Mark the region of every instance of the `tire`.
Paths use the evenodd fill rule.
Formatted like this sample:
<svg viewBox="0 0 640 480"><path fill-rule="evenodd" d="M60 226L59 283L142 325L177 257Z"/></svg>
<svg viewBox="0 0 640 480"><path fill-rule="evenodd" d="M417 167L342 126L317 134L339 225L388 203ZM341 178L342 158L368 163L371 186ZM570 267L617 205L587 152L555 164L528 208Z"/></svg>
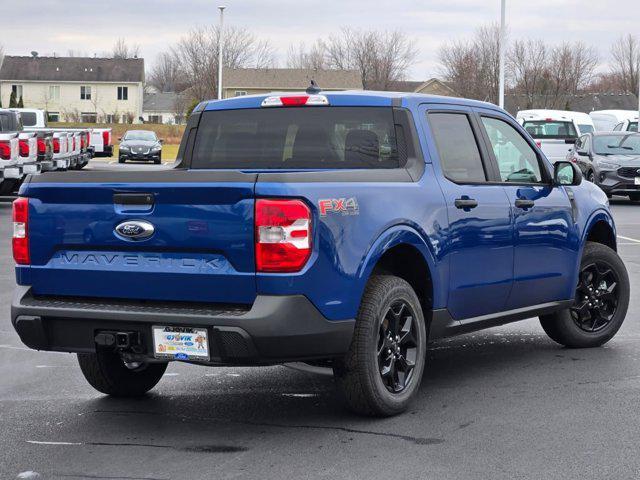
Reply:
<svg viewBox="0 0 640 480"><path fill-rule="evenodd" d="M161 154L157 160L154 160L154 164L161 164Z"/></svg>
<svg viewBox="0 0 640 480"><path fill-rule="evenodd" d="M123 158L119 158L118 161L119 163L123 164L125 163L125 159Z"/></svg>
<svg viewBox="0 0 640 480"><path fill-rule="evenodd" d="M83 374L90 385L101 393L118 397L137 397L143 395L154 387L161 379L167 367L167 363L152 363L144 364L136 369L131 369L126 366L117 352L104 350L99 350L95 353L85 354L77 354L79 364Z"/></svg>
<svg viewBox="0 0 640 480"><path fill-rule="evenodd" d="M629 199L633 202L640 202L640 193L636 193L632 194L629 194Z"/></svg>
<svg viewBox="0 0 640 480"><path fill-rule="evenodd" d="M587 180L590 182L595 184L596 182L595 175L593 171L589 171L587 175Z"/></svg>
<svg viewBox="0 0 640 480"><path fill-rule="evenodd" d="M608 342L617 332L625 319L628 307L630 295L630 286L627 271L624 264L616 252L603 244L587 242L581 262L579 283L576 293L576 299L573 307L562 311L540 317L541 326L550 338L561 345L571 348L588 348L601 346ZM595 299L605 303L608 311L612 312L611 318L605 323L598 327L597 314L593 314L591 310L585 307L593 305L589 295L590 291L582 286L584 276L588 277L597 263L599 272L606 272L608 268L612 273L601 276L610 286L616 279L615 296L615 309L608 308L612 297L605 292L601 297L597 296L599 288L593 293ZM584 317L584 323L593 323L593 331L579 325ZM581 315L578 311L586 311L586 315Z"/></svg>
<svg viewBox="0 0 640 480"><path fill-rule="evenodd" d="M338 389L348 408L358 414L372 416L391 416L402 412L406 409L418 390L421 382L425 363L426 337L426 327L420 302L412 287L403 279L388 275L374 275L368 282L358 313L353 338L349 350L343 359L337 360L334 365L334 375ZM408 368L402 358L414 358L414 366L405 377L409 379L402 389L394 392L392 385L385 384L396 378L395 374L387 375L383 381L380 361L382 357L395 366L395 354L388 355L384 352L400 352L400 356L397 364L399 368ZM387 349L383 346L393 341L392 337L381 335L385 330L385 325L391 329L392 324L400 323L393 319L399 310L401 322L406 324L408 314L412 317L411 324L413 335L405 345L416 345L410 351L398 343ZM402 338L409 338L404 334ZM384 353L381 357L379 351Z"/></svg>

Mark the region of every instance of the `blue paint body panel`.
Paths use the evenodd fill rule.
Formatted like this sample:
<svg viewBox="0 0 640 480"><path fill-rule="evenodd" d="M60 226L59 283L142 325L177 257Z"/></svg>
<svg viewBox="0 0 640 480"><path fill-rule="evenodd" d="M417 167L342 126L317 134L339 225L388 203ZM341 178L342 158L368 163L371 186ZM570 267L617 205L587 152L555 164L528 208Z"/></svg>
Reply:
<svg viewBox="0 0 640 480"><path fill-rule="evenodd" d="M433 284L432 307L448 310L456 321L554 301L572 299L579 261L589 230L599 221L615 229L604 194L587 182L572 188L576 202L572 206L566 187L497 184L460 185L445 179L427 117L429 110L461 110L473 115L488 111L510 123L530 140L527 134L506 112L486 103L442 97L378 92L326 93L331 106L314 108L334 108L342 106L394 106L408 109L414 119L425 166L423 175L414 181L332 181L278 180L281 171L257 171L259 180L227 184L197 180L198 171L193 171L193 183L129 183L124 175L122 183L25 183L20 194L30 198L30 236L32 265L16 267L18 284L32 286L35 294L252 304L257 295L305 295L328 320L355 319L367 280L383 254L398 245L411 245L421 254L429 268ZM293 274L256 274L254 263L254 201L259 197L298 198L305 201L313 213L313 255L303 271ZM114 234L114 228L123 220L142 219L154 224L155 234L146 241L128 242ZM357 198L358 215L319 215L318 201L328 198ZM204 111L259 108L265 94L204 103L197 108ZM152 208L123 208L113 203L113 192L122 191L154 194L156 201ZM455 208L454 200L463 196L478 199L479 207L468 212ZM525 212L513 206L517 198L536 200L534 208Z"/></svg>

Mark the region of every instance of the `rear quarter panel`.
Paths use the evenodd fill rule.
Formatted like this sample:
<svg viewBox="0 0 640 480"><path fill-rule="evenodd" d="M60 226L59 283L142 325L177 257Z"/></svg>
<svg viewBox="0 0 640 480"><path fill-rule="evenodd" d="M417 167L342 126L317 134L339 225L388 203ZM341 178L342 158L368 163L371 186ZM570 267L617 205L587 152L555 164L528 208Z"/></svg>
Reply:
<svg viewBox="0 0 640 480"><path fill-rule="evenodd" d="M256 197L297 197L307 202L313 213L313 228L314 254L303 271L295 275L257 274L257 294L305 294L328 319L335 320L355 318L366 283L377 261L386 251L399 243L406 243L414 246L424 255L434 279L434 305L445 305L447 290L440 287L448 284L447 270L442 261L443 251L442 233L447 227L447 217L442 193L429 163L419 182L359 182L309 183L292 181L287 183L269 182L268 173L256 185ZM320 214L319 204L322 199L354 199L358 206L357 212Z"/></svg>

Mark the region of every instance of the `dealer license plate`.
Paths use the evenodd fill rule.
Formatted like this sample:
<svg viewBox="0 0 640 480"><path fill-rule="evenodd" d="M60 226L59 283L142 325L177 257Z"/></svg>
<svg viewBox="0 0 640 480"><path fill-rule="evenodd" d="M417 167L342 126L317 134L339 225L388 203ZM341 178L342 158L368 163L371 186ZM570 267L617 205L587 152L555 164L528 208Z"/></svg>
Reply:
<svg viewBox="0 0 640 480"><path fill-rule="evenodd" d="M210 359L207 330L203 328L185 327L157 326L153 326L154 348L155 357L158 358L178 360L207 361Z"/></svg>

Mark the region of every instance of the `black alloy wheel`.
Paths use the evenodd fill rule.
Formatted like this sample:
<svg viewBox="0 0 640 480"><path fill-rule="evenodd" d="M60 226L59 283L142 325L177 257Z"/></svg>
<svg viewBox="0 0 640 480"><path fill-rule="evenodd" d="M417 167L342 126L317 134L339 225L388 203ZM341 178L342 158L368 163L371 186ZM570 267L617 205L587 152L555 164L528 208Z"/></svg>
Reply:
<svg viewBox="0 0 640 480"><path fill-rule="evenodd" d="M403 300L398 300L391 305L381 319L379 328L377 349L378 355L378 363L380 375L385 386L389 392L396 394L402 392L411 381L418 353L418 343L414 333L416 329L416 317L410 305Z"/></svg>
<svg viewBox="0 0 640 480"><path fill-rule="evenodd" d="M619 301L619 279L615 271L606 264L602 262L595 261L582 267L576 294L576 302L570 310L574 322L583 331L591 333L597 332L607 327L615 315Z"/></svg>

